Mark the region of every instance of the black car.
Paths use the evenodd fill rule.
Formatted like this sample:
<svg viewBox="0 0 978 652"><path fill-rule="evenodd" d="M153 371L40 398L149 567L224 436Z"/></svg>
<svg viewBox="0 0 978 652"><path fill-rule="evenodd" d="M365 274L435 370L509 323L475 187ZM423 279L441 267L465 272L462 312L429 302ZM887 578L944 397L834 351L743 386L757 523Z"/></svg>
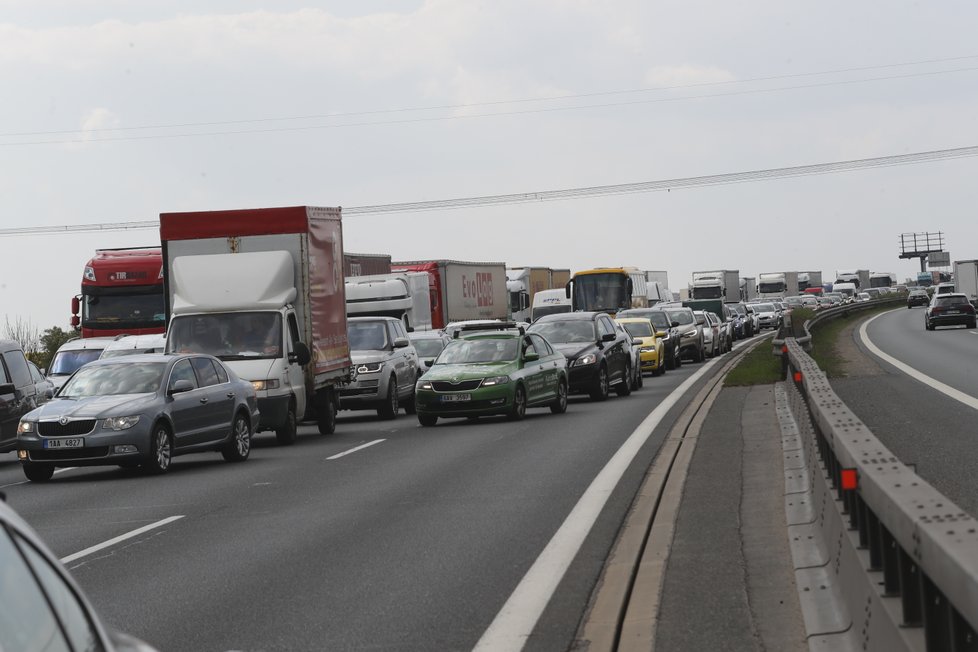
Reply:
<svg viewBox="0 0 978 652"><path fill-rule="evenodd" d="M925 316L925 329L934 330L937 326L958 325L964 325L969 329L976 329L976 311L974 306L970 303L967 295L962 293L947 293L943 294L935 294L927 308Z"/></svg>
<svg viewBox="0 0 978 652"><path fill-rule="evenodd" d="M920 289L910 291L907 297L907 309L911 308L915 306L927 306L931 300L926 290Z"/></svg>
<svg viewBox="0 0 978 652"><path fill-rule="evenodd" d="M678 328L672 325L666 313L660 309L650 308L636 308L619 311L616 317L642 317L650 320L657 332L663 333L662 340L665 352L665 369L673 370L681 366L680 347L680 332Z"/></svg>
<svg viewBox="0 0 978 652"><path fill-rule="evenodd" d="M46 400L45 396L38 396L37 387L21 345L15 340L0 340L0 453L10 451L16 447L17 428L21 417Z"/></svg>
<svg viewBox="0 0 978 652"><path fill-rule="evenodd" d="M612 387L620 397L631 394L633 340L621 329L617 329L611 317L604 312L574 312L547 315L535 321L528 331L542 335L560 352L567 358L567 365L570 393L587 393L593 400L602 401L606 399Z"/></svg>
<svg viewBox="0 0 978 652"><path fill-rule="evenodd" d="M735 339L751 338L755 334L754 329L754 321L745 303L741 302L733 302L725 304L733 315L734 323Z"/></svg>

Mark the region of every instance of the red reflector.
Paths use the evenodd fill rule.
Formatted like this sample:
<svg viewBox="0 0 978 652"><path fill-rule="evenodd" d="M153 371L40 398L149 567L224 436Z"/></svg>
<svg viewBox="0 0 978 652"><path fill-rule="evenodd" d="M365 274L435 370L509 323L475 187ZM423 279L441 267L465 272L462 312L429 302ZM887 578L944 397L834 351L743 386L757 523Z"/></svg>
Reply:
<svg viewBox="0 0 978 652"><path fill-rule="evenodd" d="M799 384L802 380L802 374L799 370L794 373L794 381Z"/></svg>
<svg viewBox="0 0 978 652"><path fill-rule="evenodd" d="M856 490L858 487L858 473L857 469L841 469L841 486L843 490Z"/></svg>
<svg viewBox="0 0 978 652"><path fill-rule="evenodd" d="M781 351L783 353L788 353L788 349L787 345L783 345Z"/></svg>

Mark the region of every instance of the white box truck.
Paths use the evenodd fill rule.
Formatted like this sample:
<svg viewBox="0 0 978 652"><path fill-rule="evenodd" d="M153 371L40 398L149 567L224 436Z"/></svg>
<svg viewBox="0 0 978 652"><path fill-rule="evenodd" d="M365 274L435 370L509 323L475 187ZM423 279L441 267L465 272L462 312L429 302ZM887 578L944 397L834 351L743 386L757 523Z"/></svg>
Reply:
<svg viewBox="0 0 978 652"><path fill-rule="evenodd" d="M955 261L953 264L955 291L966 294L970 302L978 308L978 260L967 260L963 261Z"/></svg>
<svg viewBox="0 0 978 652"><path fill-rule="evenodd" d="M397 273L347 277L345 284L347 316L388 316L400 319L408 332L431 330L431 316L428 273L424 272L399 272Z"/></svg>
<svg viewBox="0 0 978 652"><path fill-rule="evenodd" d="M299 207L160 214L160 225L168 317L166 351L195 351L216 355L241 378L251 381L256 388L261 416L258 430L274 430L280 444L294 444L299 418L315 418L322 435L334 432L339 386L350 379L352 370L347 335L340 208Z"/></svg>
<svg viewBox="0 0 978 652"><path fill-rule="evenodd" d="M690 299L721 299L725 302L735 302L740 301L740 278L738 270L716 270L710 271L693 272L690 288Z"/></svg>

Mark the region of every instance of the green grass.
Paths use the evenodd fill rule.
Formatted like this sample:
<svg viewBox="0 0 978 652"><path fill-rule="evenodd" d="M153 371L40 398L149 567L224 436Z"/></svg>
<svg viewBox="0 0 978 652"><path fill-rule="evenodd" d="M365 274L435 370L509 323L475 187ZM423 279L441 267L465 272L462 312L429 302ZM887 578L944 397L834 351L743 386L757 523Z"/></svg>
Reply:
<svg viewBox="0 0 978 652"><path fill-rule="evenodd" d="M744 357L727 375L724 381L724 386L744 386L774 383L781 379L781 357L773 355L771 342L765 342L757 346L748 353Z"/></svg>
<svg viewBox="0 0 978 652"><path fill-rule="evenodd" d="M813 349L810 354L822 371L830 378L839 378L845 376L845 361L840 354L836 344L843 330L852 324L861 322L878 313L890 310L900 305L891 304L889 305L882 305L872 309L852 313L847 317L840 317L817 327L812 335Z"/></svg>

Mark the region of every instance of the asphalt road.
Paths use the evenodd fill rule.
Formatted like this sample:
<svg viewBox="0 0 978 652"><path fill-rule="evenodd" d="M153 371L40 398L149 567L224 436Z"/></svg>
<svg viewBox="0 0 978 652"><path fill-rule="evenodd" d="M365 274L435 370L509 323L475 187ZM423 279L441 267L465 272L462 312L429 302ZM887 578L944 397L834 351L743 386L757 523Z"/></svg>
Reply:
<svg viewBox="0 0 978 652"><path fill-rule="evenodd" d="M919 381L874 356L860 343L857 329L852 335L862 355L874 360L876 364L862 365L848 377L833 380L832 385L838 395L900 460L915 467L919 475L971 515L978 515L978 485L974 480L978 459L975 428L976 416L975 410ZM885 353L935 379L973 397L978 396L978 331L961 327L949 327L931 331L924 330L923 308L902 308L881 315L868 325L867 334L871 342Z"/></svg>
<svg viewBox="0 0 978 652"><path fill-rule="evenodd" d="M702 365L688 364L659 378L647 378L643 390L599 404L574 397L565 416L534 408L517 424L498 418L440 421L436 428L421 428L411 415L384 422L367 412L342 412L336 434L324 438L305 425L295 447L277 447L268 432L256 438L251 458L243 464L225 464L217 453L179 457L165 477L150 477L112 467L80 468L59 472L49 484L27 484L12 453L0 456L0 485L9 503L28 520L61 558L167 518L180 518L66 564L106 621L165 650L307 650L342 649L451 650L472 648L596 475L649 412ZM604 560L642 476L685 401L680 401L650 438L612 496L531 637L527 649L568 649ZM340 457L329 458L372 442L378 442Z"/></svg>

